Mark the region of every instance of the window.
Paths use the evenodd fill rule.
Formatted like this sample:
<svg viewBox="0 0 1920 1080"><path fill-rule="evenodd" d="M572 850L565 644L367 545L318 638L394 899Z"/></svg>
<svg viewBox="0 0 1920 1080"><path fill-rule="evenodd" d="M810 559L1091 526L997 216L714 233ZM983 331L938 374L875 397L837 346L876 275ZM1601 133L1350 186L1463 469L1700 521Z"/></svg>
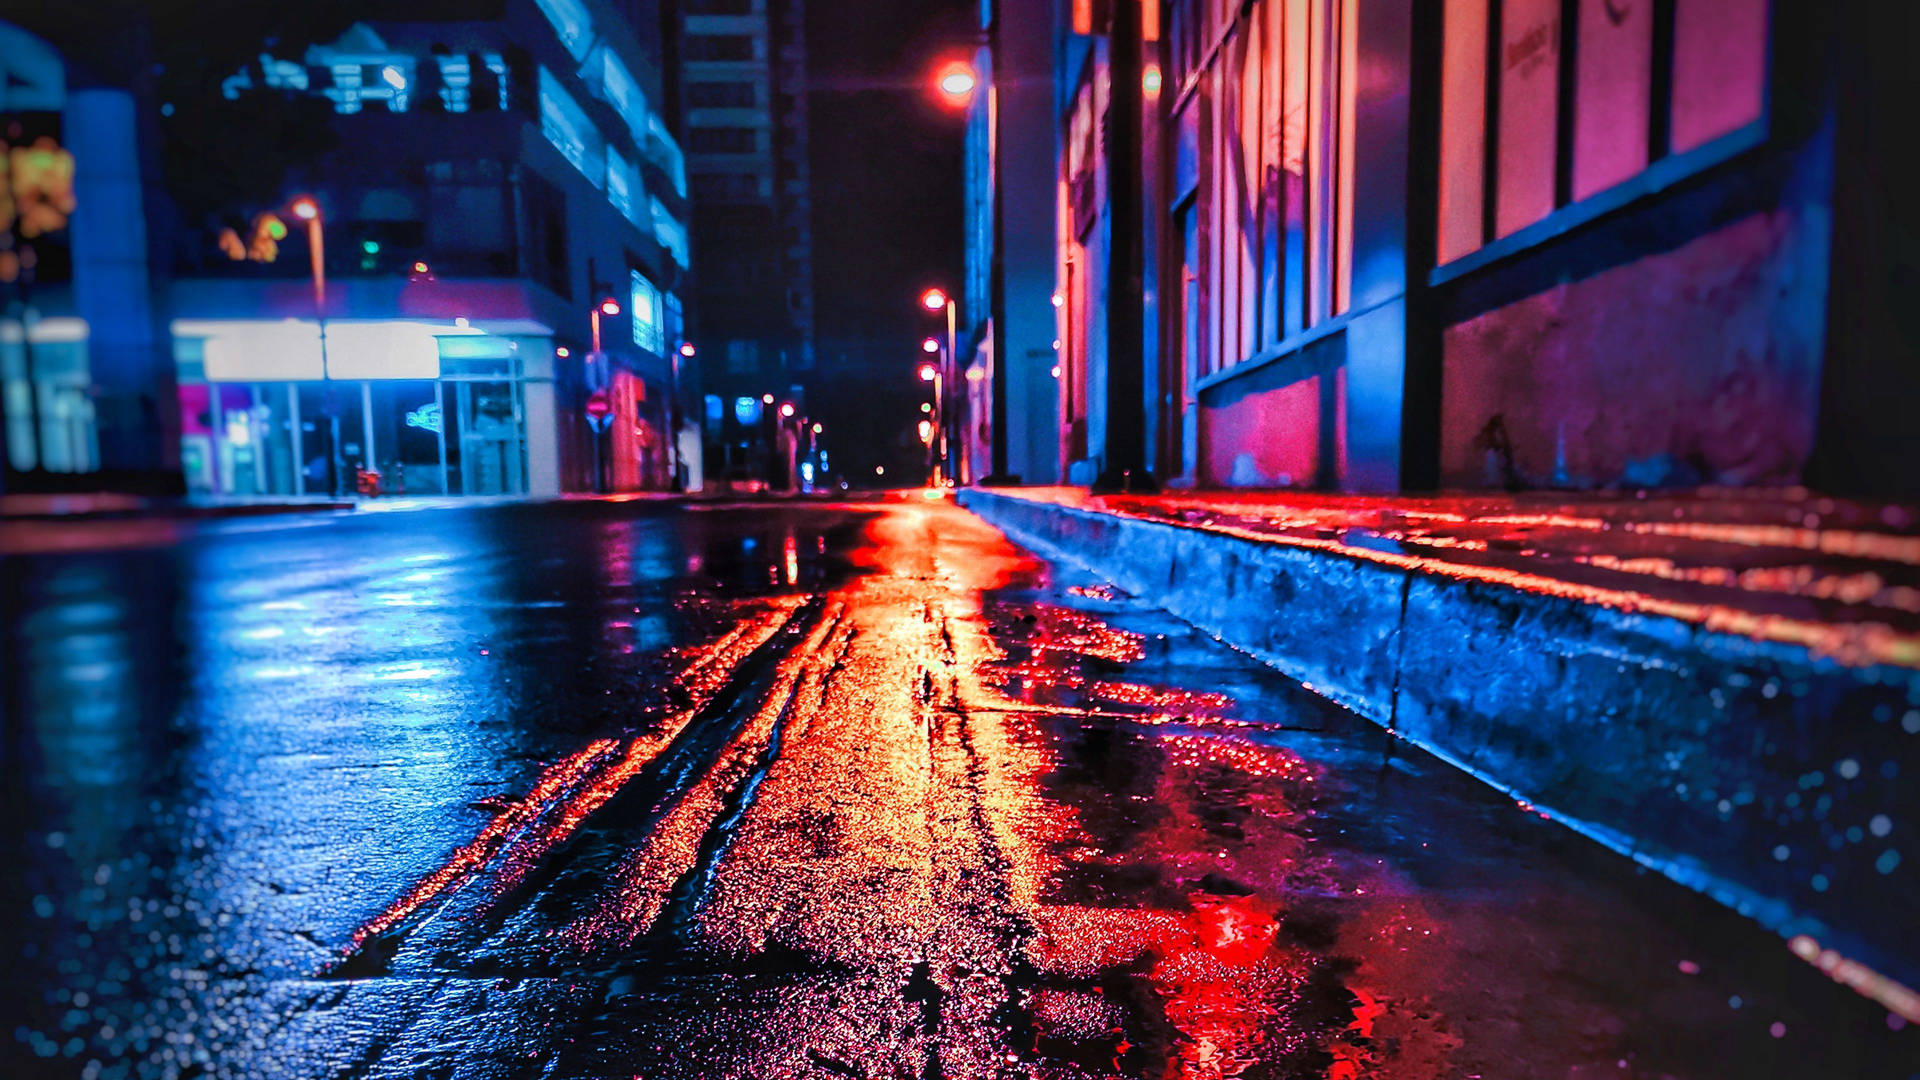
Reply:
<svg viewBox="0 0 1920 1080"><path fill-rule="evenodd" d="M1687 151L1758 120L1763 110L1768 47L1767 0L1677 0L1674 13L1671 124L1672 151Z"/></svg>
<svg viewBox="0 0 1920 1080"><path fill-rule="evenodd" d="M606 152L607 168L606 185L609 201L627 219L638 224L642 221L637 215L635 196L642 186L636 168L615 150L609 147Z"/></svg>
<svg viewBox="0 0 1920 1080"><path fill-rule="evenodd" d="M695 82L687 87L689 105L696 107L719 108L749 108L755 106L757 100L756 85L750 82Z"/></svg>
<svg viewBox="0 0 1920 1080"><path fill-rule="evenodd" d="M666 349L664 320L660 290L636 268L630 271L630 312L634 345L659 355L665 355Z"/></svg>
<svg viewBox="0 0 1920 1080"><path fill-rule="evenodd" d="M1245 6L1209 0L1181 0L1170 9L1176 61L1187 55L1196 66L1179 102L1182 153L1198 160L1180 163L1182 193L1173 212L1185 214L1185 176L1193 176L1196 193L1188 224L1193 295L1186 305L1196 324L1187 347L1196 350L1200 376L1224 370L1348 309L1355 158L1354 121L1358 74L1355 0L1264 0ZM1196 40L1219 41L1218 48L1182 54Z"/></svg>
<svg viewBox="0 0 1920 1080"><path fill-rule="evenodd" d="M685 268L690 265L689 236L687 226L659 199L652 199L651 204L651 220L656 241L667 250L677 265Z"/></svg>
<svg viewBox="0 0 1920 1080"><path fill-rule="evenodd" d="M758 200L761 196L761 189L758 175L750 173L724 173L720 174L696 174L693 179L695 201L706 203L723 202L745 202Z"/></svg>
<svg viewBox="0 0 1920 1080"><path fill-rule="evenodd" d="M1768 59L1768 0L1500 0L1446 0L1441 55L1441 130L1437 261L1448 263L1539 221L1556 209L1627 182L1661 158L1693 150L1762 120Z"/></svg>
<svg viewBox="0 0 1920 1080"><path fill-rule="evenodd" d="M1572 197L1577 200L1606 189L1640 172L1648 165L1652 90L1652 4L1646 2L1622 4L1596 0L1582 0L1579 7L1578 51L1575 60L1576 70Z"/></svg>
<svg viewBox="0 0 1920 1080"><path fill-rule="evenodd" d="M749 61L755 59L754 37L748 35L699 35L687 37L685 47L685 59L692 61Z"/></svg>
<svg viewBox="0 0 1920 1080"><path fill-rule="evenodd" d="M594 34L590 17L584 4L579 0L536 0L537 4L552 26L563 45L576 60L583 60L591 48Z"/></svg>
<svg viewBox="0 0 1920 1080"><path fill-rule="evenodd" d="M759 130L754 128L730 127L713 127L709 128L695 128L690 133L690 147L696 154L731 154L755 152L759 147Z"/></svg>
<svg viewBox="0 0 1920 1080"><path fill-rule="evenodd" d="M539 73L539 95L542 133L557 150L597 187L605 187L605 168L604 151L597 131L585 112L563 89L552 73L543 67Z"/></svg>
<svg viewBox="0 0 1920 1080"><path fill-rule="evenodd" d="M568 272L568 255L566 231L566 202L559 190L529 170L523 169L519 178L526 217L525 234L526 241L525 262L531 276L561 297L570 298L573 292Z"/></svg>

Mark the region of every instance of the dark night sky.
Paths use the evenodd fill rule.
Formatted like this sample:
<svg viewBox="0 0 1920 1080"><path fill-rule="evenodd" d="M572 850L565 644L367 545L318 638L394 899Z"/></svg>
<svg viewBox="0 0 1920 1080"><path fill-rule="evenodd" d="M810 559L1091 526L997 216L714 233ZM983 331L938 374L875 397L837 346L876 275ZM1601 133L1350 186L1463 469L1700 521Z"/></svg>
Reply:
<svg viewBox="0 0 1920 1080"><path fill-rule="evenodd" d="M943 59L968 55L978 0L812 0L808 10L818 361L809 391L810 410L829 427L823 444L833 453L834 470L856 484L918 482L926 459L914 433L926 387L914 375L920 361L918 342L938 328L916 301L926 286L960 287L963 262L961 189L964 118L931 98L930 74ZM873 474L877 463L888 467L884 479Z"/></svg>
<svg viewBox="0 0 1920 1080"><path fill-rule="evenodd" d="M808 13L818 338L823 369L835 362L859 364L863 353L898 349L906 366L930 322L914 303L925 286L959 287L963 256L960 190L964 120L931 99L929 74L941 58L965 55L978 0L812 0Z"/></svg>

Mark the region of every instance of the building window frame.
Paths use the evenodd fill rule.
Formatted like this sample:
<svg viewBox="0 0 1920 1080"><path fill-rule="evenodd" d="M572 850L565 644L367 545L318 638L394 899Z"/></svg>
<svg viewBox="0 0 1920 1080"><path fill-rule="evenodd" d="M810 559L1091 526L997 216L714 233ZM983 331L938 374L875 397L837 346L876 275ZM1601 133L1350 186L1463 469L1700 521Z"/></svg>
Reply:
<svg viewBox="0 0 1920 1080"><path fill-rule="evenodd" d="M1437 264L1428 272L1428 285L1440 285L1523 253L1771 143L1773 139L1777 4L1765 2L1758 109L1754 119L1690 148L1675 149L1673 129L1676 5L1688 0L1651 0L1652 34L1647 109L1648 161L1640 170L1612 184L1576 198L1573 159L1577 146L1581 0L1559 0L1552 208L1537 219L1500 236L1496 217L1500 188L1499 114L1502 90L1499 65L1503 9L1511 0L1485 0L1485 66L1479 75L1484 98L1479 121L1478 169L1479 245L1447 258L1444 232L1445 205L1427 226L1435 230ZM1436 177L1448 169L1443 149L1436 165ZM1444 58L1445 32L1431 47ZM1445 77L1443 60L1434 67Z"/></svg>

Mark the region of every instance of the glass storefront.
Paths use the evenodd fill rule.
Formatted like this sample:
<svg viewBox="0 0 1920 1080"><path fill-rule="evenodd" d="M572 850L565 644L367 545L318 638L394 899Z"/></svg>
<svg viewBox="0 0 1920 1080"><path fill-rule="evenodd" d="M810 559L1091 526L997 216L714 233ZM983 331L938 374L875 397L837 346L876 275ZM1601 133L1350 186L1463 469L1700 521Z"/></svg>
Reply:
<svg viewBox="0 0 1920 1080"><path fill-rule="evenodd" d="M460 327L397 323L329 324L324 350L318 326L309 322L183 321L174 328L182 424L182 455L190 491L221 496L516 495L530 491L526 355L543 356L548 340L490 335Z"/></svg>
<svg viewBox="0 0 1920 1080"><path fill-rule="evenodd" d="M6 462L15 471L36 469L63 474L92 472L100 467L87 347L84 332L67 327L78 320L60 319L38 325L30 338L20 333L18 325L0 326L0 410L5 416Z"/></svg>

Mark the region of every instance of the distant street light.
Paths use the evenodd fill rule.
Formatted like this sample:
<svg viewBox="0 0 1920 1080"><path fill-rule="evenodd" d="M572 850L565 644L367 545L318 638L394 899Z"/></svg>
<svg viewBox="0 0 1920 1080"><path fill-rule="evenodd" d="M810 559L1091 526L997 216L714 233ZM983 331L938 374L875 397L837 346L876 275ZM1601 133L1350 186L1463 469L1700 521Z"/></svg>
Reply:
<svg viewBox="0 0 1920 1080"><path fill-rule="evenodd" d="M761 400L764 405L771 405L775 401L773 394L764 394Z"/></svg>
<svg viewBox="0 0 1920 1080"><path fill-rule="evenodd" d="M940 352L941 346L936 338L930 337L924 340L922 346L923 352L930 354L936 354Z"/></svg>
<svg viewBox="0 0 1920 1080"><path fill-rule="evenodd" d="M696 356L696 348L692 342L683 342L679 348L679 352L682 357L690 359Z"/></svg>
<svg viewBox="0 0 1920 1080"><path fill-rule="evenodd" d="M795 414L795 409L792 403L783 403L780 407L780 413L783 418L790 418Z"/></svg>
<svg viewBox="0 0 1920 1080"><path fill-rule="evenodd" d="M919 376L922 381L929 382L933 382L937 376L937 368L932 364L923 364L919 369Z"/></svg>
<svg viewBox="0 0 1920 1080"><path fill-rule="evenodd" d="M951 445L948 434L953 412L948 406L944 390L954 384L953 374L957 367L957 305L953 298L942 289L936 287L925 290L920 299L921 306L930 312L945 311L947 330L946 350L938 376L933 380L937 405L936 419L939 432L939 461L946 477L950 479L957 470L951 458Z"/></svg>

